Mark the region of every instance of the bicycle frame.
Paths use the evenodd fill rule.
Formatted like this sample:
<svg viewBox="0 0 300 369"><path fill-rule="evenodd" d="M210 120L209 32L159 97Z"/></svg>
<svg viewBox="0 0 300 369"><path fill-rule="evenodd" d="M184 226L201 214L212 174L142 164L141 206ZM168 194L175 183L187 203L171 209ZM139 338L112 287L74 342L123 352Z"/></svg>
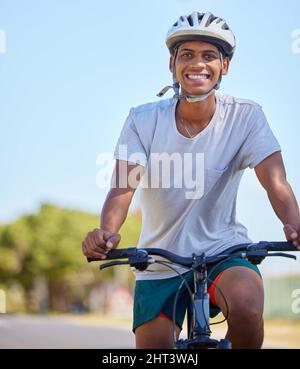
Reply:
<svg viewBox="0 0 300 369"><path fill-rule="evenodd" d="M210 299L207 287L207 268L204 254L199 257L197 257L193 266L194 272L193 271L194 289L194 293L193 298L188 307L187 316L187 335L188 339L184 340L183 339L177 340L175 345L177 349L211 348L218 348L220 344L227 347L225 348L231 348L231 342L224 340L219 341L210 338L211 334L209 325L210 313Z"/></svg>

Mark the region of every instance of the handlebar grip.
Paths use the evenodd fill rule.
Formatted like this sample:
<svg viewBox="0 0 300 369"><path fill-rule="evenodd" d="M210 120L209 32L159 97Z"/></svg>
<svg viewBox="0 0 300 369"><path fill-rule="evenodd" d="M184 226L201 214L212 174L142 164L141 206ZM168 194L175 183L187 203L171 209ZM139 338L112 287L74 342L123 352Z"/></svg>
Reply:
<svg viewBox="0 0 300 369"><path fill-rule="evenodd" d="M293 244L291 241L286 241L288 242L269 242L270 246L268 246L268 251L287 251L291 252L295 251L299 251Z"/></svg>
<svg viewBox="0 0 300 369"><path fill-rule="evenodd" d="M118 259L127 258L138 255L137 254L137 248L128 248L124 249L114 249L108 252L105 259L88 257L87 260L88 262L101 261L111 260Z"/></svg>
<svg viewBox="0 0 300 369"><path fill-rule="evenodd" d="M109 252L108 251L107 258L104 260L109 260L127 258L138 255L137 254L137 248L127 248L125 249L114 249Z"/></svg>
<svg viewBox="0 0 300 369"><path fill-rule="evenodd" d="M88 257L86 258L89 263L91 262L102 261L105 259L95 258Z"/></svg>

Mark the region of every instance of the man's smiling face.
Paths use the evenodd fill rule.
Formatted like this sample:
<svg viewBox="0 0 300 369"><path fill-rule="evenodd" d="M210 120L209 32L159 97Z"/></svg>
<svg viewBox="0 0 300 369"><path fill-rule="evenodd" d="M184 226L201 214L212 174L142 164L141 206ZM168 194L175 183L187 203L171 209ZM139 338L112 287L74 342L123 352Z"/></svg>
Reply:
<svg viewBox="0 0 300 369"><path fill-rule="evenodd" d="M176 72L176 80L180 83L183 94L196 95L204 94L211 90L217 83L220 76L221 67L220 53L217 47L209 43L201 41L185 41L179 45L175 64ZM227 75L229 64L229 59L225 58L223 63L222 74ZM174 61L174 56L171 54L170 63L170 70L173 71Z"/></svg>

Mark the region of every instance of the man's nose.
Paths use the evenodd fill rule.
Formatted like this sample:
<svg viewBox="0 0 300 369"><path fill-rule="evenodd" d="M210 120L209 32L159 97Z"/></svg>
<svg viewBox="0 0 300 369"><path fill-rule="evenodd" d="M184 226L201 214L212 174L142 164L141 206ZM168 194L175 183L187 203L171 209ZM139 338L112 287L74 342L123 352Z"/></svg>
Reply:
<svg viewBox="0 0 300 369"><path fill-rule="evenodd" d="M206 62L205 61L201 55L197 55L199 56L194 57L192 61L192 65L193 64L199 67L199 66L204 67L206 66Z"/></svg>

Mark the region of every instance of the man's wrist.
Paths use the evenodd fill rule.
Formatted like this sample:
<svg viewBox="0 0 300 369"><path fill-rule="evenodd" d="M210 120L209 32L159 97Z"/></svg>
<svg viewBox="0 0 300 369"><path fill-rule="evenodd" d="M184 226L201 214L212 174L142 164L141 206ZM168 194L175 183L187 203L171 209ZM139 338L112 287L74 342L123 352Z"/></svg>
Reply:
<svg viewBox="0 0 300 369"><path fill-rule="evenodd" d="M114 233L118 233L119 229L119 228L115 226L111 226L104 224L100 224L100 229L106 232Z"/></svg>

